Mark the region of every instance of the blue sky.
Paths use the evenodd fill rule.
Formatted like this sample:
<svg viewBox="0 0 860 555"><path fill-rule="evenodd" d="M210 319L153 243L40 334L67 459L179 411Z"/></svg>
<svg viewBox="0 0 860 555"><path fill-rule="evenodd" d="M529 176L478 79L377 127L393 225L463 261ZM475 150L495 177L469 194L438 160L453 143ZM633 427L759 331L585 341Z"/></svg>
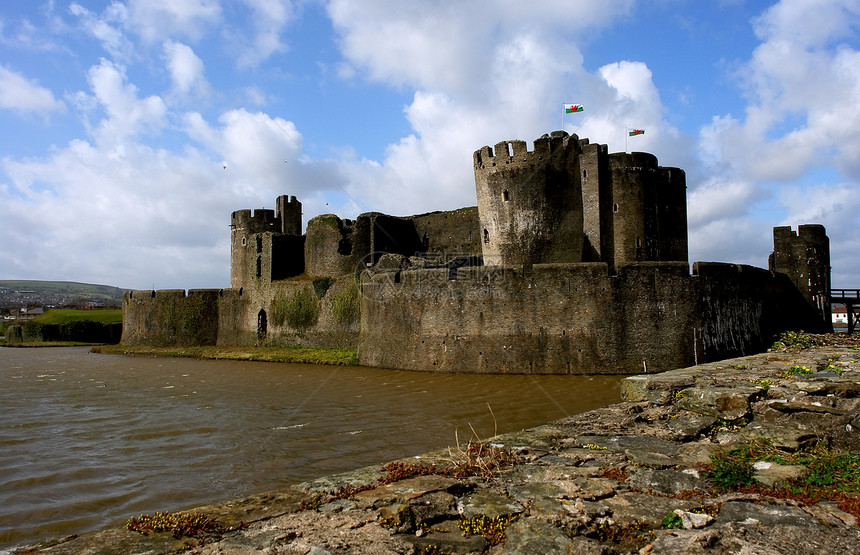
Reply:
<svg viewBox="0 0 860 555"><path fill-rule="evenodd" d="M821 222L829 229L834 287L860 287L860 0L682 0L474 1L405 2L401 0L10 0L0 3L0 145L0 279L57 279L109 284L131 288L229 287L229 218L233 209L271 208L280 193L299 196L306 219L329 212L350 218L369 210L404 215L475 205L471 152L504 139L532 140L561 126L562 103L583 103L586 111L564 118L565 130L620 151L627 148L655 153L662 164L687 171L690 259L747 263L766 268L774 226ZM646 134L626 140L627 125L646 129Z"/></svg>

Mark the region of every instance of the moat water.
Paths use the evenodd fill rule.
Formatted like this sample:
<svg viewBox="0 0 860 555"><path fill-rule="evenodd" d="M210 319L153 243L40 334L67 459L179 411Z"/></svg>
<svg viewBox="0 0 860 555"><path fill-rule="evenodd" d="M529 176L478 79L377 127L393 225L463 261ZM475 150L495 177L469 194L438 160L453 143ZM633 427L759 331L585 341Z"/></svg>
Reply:
<svg viewBox="0 0 860 555"><path fill-rule="evenodd" d="M374 368L138 357L92 354L85 348L0 349L0 548L120 525L131 516L163 510L176 510L205 502L230 499L281 488L312 478L456 445L455 431L463 443L475 433L483 437L522 429L619 401L619 376L502 376L400 372Z"/></svg>

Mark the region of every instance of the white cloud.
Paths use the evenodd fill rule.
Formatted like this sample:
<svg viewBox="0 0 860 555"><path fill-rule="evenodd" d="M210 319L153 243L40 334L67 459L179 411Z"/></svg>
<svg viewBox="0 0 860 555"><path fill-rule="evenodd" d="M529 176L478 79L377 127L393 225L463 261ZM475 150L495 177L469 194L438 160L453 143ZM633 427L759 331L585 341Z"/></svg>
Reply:
<svg viewBox="0 0 860 555"><path fill-rule="evenodd" d="M219 0L128 0L128 18L125 24L146 42L158 42L171 37L185 37L190 40L196 40L203 36L209 27L214 23L219 21L222 15L221 6Z"/></svg>
<svg viewBox="0 0 860 555"><path fill-rule="evenodd" d="M239 67L252 67L274 54L286 52L287 47L282 40L281 34L286 25L295 18L296 9L291 0L243 0L251 11L254 30L249 42L243 40L243 45L237 60Z"/></svg>
<svg viewBox="0 0 860 555"><path fill-rule="evenodd" d="M45 116L57 112L65 112L66 108L64 103L56 99L50 90L5 67L0 66L0 108L21 112L30 112Z"/></svg>
<svg viewBox="0 0 860 555"><path fill-rule="evenodd" d="M103 59L99 65L91 68L87 75L95 98L107 116L92 130L100 144L121 144L124 138L143 132L153 133L159 131L165 123L167 108L162 98L153 95L142 99L137 96L138 91L137 87L127 82L124 67Z"/></svg>
<svg viewBox="0 0 860 555"><path fill-rule="evenodd" d="M69 7L69 12L79 20L84 31L99 41L103 49L115 60L127 61L133 58L135 54L135 47L124 35L121 29L122 25L127 21L128 15L125 5L118 2L113 2L106 7L103 14L99 15L94 13L78 3L73 2Z"/></svg>
<svg viewBox="0 0 860 555"><path fill-rule="evenodd" d="M172 41L166 41L163 46L165 60L170 73L174 92L183 98L190 95L201 96L207 96L210 92L210 86L205 77L203 61L195 54L192 48L184 44Z"/></svg>

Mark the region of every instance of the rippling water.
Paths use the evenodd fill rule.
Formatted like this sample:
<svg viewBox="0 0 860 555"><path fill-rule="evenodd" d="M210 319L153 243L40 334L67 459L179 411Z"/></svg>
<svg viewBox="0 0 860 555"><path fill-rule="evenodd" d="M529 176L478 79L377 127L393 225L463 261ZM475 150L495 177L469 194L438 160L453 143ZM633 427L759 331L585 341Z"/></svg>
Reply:
<svg viewBox="0 0 860 555"><path fill-rule="evenodd" d="M160 510L174 510L203 502L233 498L284 487L308 479L454 445L455 429L462 442L471 435L470 426L483 438L494 434L494 412L499 433L518 430L618 401L619 376L503 376L414 373L367 368L161 358L137 358L89 353L86 348L0 349L0 548L34 541L38 539L84 532L124 522L130 516Z"/></svg>

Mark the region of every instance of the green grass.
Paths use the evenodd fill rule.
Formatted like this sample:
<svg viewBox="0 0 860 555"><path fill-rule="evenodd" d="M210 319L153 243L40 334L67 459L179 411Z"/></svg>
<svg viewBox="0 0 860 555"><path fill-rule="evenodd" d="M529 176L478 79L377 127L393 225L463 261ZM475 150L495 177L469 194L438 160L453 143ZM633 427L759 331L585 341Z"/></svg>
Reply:
<svg viewBox="0 0 860 555"><path fill-rule="evenodd" d="M184 357L223 360L240 360L274 362L283 362L336 365L358 365L356 350L348 349L296 348L291 348L268 346L207 346L185 347L159 347L135 345L121 345L94 346L93 352L110 354L140 355L174 357Z"/></svg>
<svg viewBox="0 0 860 555"><path fill-rule="evenodd" d="M69 309L51 309L33 319L34 321L44 324L59 324L80 321L91 321L105 323L122 322L122 309L87 310Z"/></svg>

